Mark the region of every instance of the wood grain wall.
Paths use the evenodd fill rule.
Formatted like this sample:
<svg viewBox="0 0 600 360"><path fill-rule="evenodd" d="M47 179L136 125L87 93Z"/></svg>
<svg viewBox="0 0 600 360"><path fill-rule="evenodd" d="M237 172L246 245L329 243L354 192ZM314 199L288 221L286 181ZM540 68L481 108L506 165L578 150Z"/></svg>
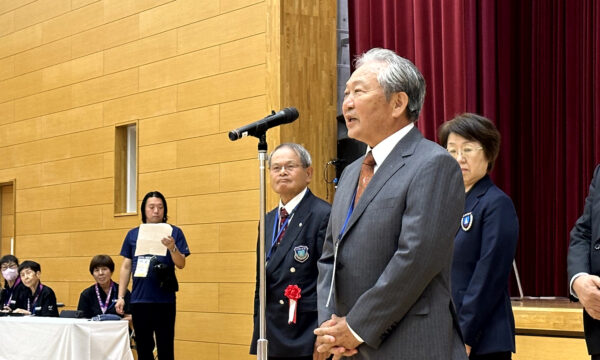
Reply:
<svg viewBox="0 0 600 360"><path fill-rule="evenodd" d="M160 190L168 199L170 222L183 228L193 254L184 270L177 273L181 283L176 330L176 356L181 359L246 359L251 335L258 200L256 141L252 138L230 143L226 134L231 129L264 117L270 110L295 105L302 114L297 122L269 132L268 140L270 148L281 142L292 141L303 143L313 155L316 175L311 189L324 198L327 190L322 178L324 164L333 157L336 143L335 106L335 1L301 0L14 0L0 2L0 184L15 179L14 222L3 201L2 223L13 221L17 255L21 260L34 259L42 264L42 280L54 289L60 302L75 308L81 290L93 282L87 268L93 254L108 253L120 266L119 250L127 230L139 224L139 215L114 216L114 143L115 125L138 122L138 201L149 190ZM275 205L276 197L269 194L269 206ZM2 252L8 251L3 230Z"/></svg>

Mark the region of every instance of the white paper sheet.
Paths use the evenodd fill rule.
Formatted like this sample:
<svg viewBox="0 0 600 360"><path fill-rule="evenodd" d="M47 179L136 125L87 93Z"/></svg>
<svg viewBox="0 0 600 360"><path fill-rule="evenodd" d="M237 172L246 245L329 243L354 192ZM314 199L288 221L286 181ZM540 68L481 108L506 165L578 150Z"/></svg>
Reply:
<svg viewBox="0 0 600 360"><path fill-rule="evenodd" d="M159 223L155 224L140 224L136 247L135 256L148 255L154 255L167 256L167 248L162 244L161 240L166 237L172 235L172 226L166 223Z"/></svg>

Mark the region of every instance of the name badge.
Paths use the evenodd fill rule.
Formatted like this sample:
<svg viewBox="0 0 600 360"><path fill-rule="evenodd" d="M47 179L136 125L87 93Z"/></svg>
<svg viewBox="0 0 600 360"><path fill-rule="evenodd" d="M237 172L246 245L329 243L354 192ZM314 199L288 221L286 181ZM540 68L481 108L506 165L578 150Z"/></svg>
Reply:
<svg viewBox="0 0 600 360"><path fill-rule="evenodd" d="M147 276L150 263L150 257L139 257L137 263L136 270L134 274L134 277L141 277L143 278Z"/></svg>

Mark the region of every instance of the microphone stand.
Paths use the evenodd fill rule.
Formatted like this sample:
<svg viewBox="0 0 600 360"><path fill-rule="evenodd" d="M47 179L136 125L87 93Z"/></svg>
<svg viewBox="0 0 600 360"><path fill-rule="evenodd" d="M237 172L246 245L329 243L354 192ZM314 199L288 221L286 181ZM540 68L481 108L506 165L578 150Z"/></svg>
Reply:
<svg viewBox="0 0 600 360"><path fill-rule="evenodd" d="M256 136L259 140L258 147L258 153L260 177L260 190L259 194L260 198L259 243L259 321L259 337L257 341L257 360L268 360L268 341L266 338L266 279L265 246L265 224L266 202L266 189L265 185L266 181L265 174L266 169L265 165L267 153L266 130Z"/></svg>

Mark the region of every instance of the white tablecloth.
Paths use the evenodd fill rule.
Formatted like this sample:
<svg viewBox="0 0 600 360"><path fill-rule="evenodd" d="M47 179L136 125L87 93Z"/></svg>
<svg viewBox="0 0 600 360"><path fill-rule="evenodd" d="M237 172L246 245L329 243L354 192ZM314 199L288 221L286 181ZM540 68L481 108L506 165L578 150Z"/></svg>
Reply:
<svg viewBox="0 0 600 360"><path fill-rule="evenodd" d="M83 319L36 317L0 317L0 360L133 360L129 339L128 324L127 320L115 321L91 321Z"/></svg>

